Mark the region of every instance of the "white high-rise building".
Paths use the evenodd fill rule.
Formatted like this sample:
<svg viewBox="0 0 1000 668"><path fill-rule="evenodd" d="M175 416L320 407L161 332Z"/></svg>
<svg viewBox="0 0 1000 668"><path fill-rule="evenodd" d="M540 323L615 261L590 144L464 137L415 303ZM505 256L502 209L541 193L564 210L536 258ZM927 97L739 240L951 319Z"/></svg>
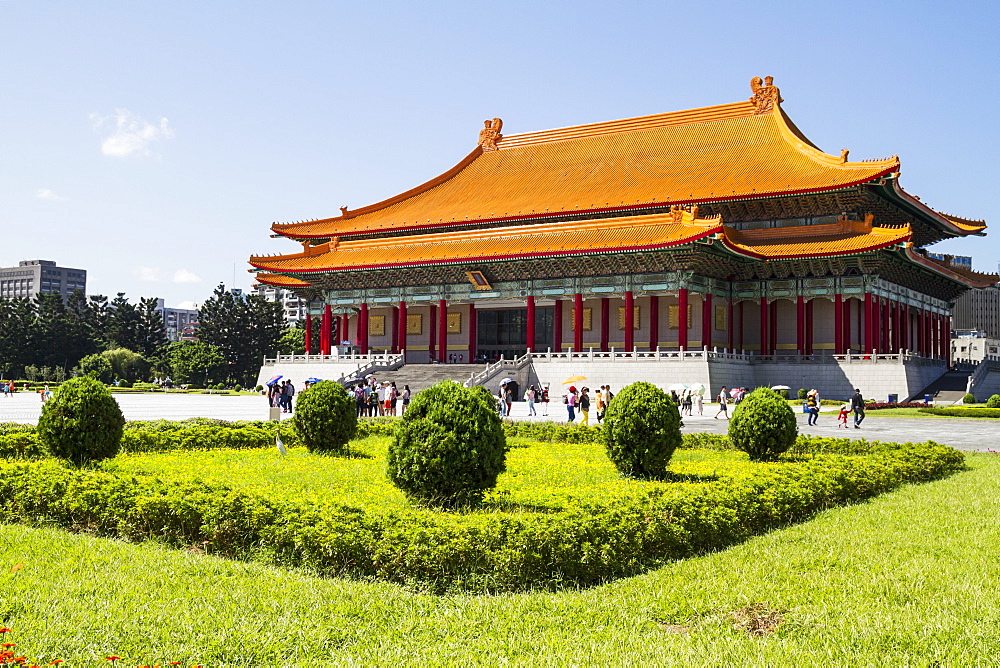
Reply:
<svg viewBox="0 0 1000 668"><path fill-rule="evenodd" d="M73 292L79 290L86 295L86 270L56 266L55 261L43 260L24 260L16 267L0 268L0 298L33 297L38 294L60 293L64 300Z"/></svg>
<svg viewBox="0 0 1000 668"><path fill-rule="evenodd" d="M259 295L270 301L278 301L282 304L284 312L284 320L289 326L293 326L301 320L305 320L307 314L305 302L300 300L298 296L290 291L273 286L261 284L255 284L253 287L254 292Z"/></svg>

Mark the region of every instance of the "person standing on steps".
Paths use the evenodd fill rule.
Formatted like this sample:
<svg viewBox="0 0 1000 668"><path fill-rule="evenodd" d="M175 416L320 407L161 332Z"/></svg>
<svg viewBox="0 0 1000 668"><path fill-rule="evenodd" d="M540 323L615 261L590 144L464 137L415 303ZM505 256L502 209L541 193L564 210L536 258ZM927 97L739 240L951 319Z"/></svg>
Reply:
<svg viewBox="0 0 1000 668"><path fill-rule="evenodd" d="M865 404L860 389L856 389L851 401L851 409L854 413L854 427L859 430L861 423L865 417Z"/></svg>
<svg viewBox="0 0 1000 668"><path fill-rule="evenodd" d="M718 413L714 416L717 420L720 414L725 414L727 420L729 419L728 408L729 395L725 386L723 386L718 396L719 408Z"/></svg>

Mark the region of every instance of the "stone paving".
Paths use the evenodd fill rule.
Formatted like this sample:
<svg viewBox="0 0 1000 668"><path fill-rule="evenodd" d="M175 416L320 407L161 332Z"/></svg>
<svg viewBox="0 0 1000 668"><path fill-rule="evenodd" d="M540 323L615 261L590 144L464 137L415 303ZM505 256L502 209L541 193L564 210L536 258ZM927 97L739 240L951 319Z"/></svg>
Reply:
<svg viewBox="0 0 1000 668"><path fill-rule="evenodd" d="M992 420L888 417L879 417L877 410L869 413L861 428L838 428L835 414L821 414L817 426L806 426L806 414L796 413L800 432L814 435L862 437L871 440L903 442L933 440L963 450L1000 450L997 423ZM127 420L182 419L193 417L207 417L231 420L266 420L269 414L264 397L246 395L238 396L135 394L115 395ZM37 394L19 393L7 398L0 396L0 422L36 423L42 407ZM718 406L705 403L703 416L684 416L684 432L726 433L726 419L713 419ZM542 415L545 407L538 405L538 417L529 417L526 402L515 402L512 418L516 420L566 420L566 410L562 403L549 403L549 416ZM591 424L596 424L595 412L591 411ZM285 420L291 415L281 415Z"/></svg>

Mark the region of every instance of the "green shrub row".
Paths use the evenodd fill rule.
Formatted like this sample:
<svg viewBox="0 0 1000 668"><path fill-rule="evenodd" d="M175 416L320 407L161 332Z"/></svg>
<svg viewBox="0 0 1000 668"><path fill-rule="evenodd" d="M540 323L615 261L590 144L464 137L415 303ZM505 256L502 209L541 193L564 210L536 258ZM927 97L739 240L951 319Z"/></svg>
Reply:
<svg viewBox="0 0 1000 668"><path fill-rule="evenodd" d="M571 423L543 422L524 422L504 421L503 426L505 436L527 438L543 442L568 443L602 443L602 427L598 425L592 426L587 426Z"/></svg>
<svg viewBox="0 0 1000 668"><path fill-rule="evenodd" d="M935 415L974 418L1000 418L1000 408L961 408L929 407L927 408L920 408L919 412L927 413Z"/></svg>
<svg viewBox="0 0 1000 668"><path fill-rule="evenodd" d="M404 513L380 516L344 506L297 506L201 483L175 483L96 470L71 469L51 460L36 462L0 462L0 511L7 520L36 525L50 525L132 540L157 540L176 547L206 543L213 554L307 567L327 576L349 575L412 584L438 591L448 590L503 591L529 588L589 585L642 571L670 560L722 548L791 522L800 521L825 508L871 497L904 483L935 479L963 467L963 454L953 449L930 442L880 448L865 457L824 456L803 462L754 465L750 475L697 485L662 484L643 497L572 506L558 513L517 514Z"/></svg>

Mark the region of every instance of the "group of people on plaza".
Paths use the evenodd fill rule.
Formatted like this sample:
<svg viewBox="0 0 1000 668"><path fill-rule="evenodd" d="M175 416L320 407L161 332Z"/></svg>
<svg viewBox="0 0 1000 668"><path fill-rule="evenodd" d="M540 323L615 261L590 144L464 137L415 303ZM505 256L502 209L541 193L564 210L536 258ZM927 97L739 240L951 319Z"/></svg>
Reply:
<svg viewBox="0 0 1000 668"><path fill-rule="evenodd" d="M578 391L575 386L569 386L567 393L562 397L567 409L568 422L574 422L578 414L581 418L580 424L585 426L589 425L589 415L592 403L596 411L596 419L599 424L603 420L607 407L614 395L609 385L602 385L594 394L592 399L589 387L583 387Z"/></svg>
<svg viewBox="0 0 1000 668"><path fill-rule="evenodd" d="M275 382L268 385L268 398L270 407L281 408L283 413L291 413L293 410L293 398L295 394L295 388L290 379L286 379L280 382Z"/></svg>
<svg viewBox="0 0 1000 668"><path fill-rule="evenodd" d="M402 415L406 411L411 399L411 392L408 385L403 385L402 391L398 389L395 382L380 382L372 375L365 378L363 382L355 385L352 391L355 400L358 417L393 416Z"/></svg>

